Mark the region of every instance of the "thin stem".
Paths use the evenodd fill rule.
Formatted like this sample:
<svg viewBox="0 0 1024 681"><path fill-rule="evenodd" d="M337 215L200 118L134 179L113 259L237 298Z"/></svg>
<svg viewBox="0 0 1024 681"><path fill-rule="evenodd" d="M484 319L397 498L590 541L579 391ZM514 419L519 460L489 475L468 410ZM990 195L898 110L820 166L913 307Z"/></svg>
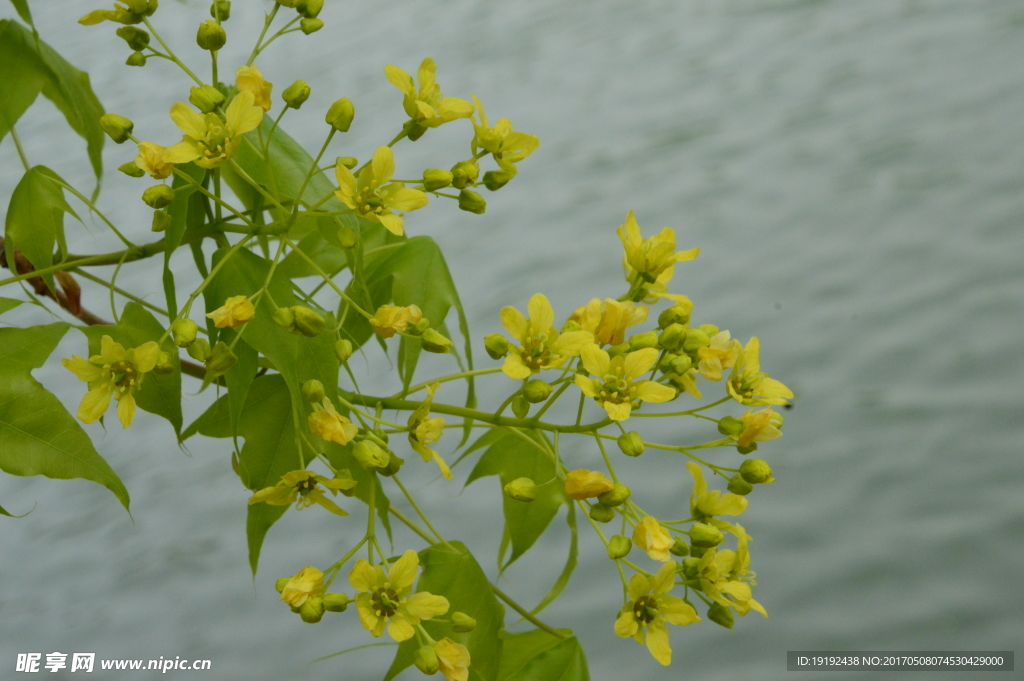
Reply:
<svg viewBox="0 0 1024 681"><path fill-rule="evenodd" d="M732 398L728 396L717 401L688 411L665 413L646 413L648 414L636 413L630 415L640 417L666 417L692 415L696 414L698 412L703 411L722 404L731 400Z"/></svg>
<svg viewBox="0 0 1024 681"><path fill-rule="evenodd" d="M426 531L421 528L413 521L392 505L390 505L389 510L393 515L406 525L414 532L430 545L435 544L434 540Z"/></svg>
<svg viewBox="0 0 1024 681"><path fill-rule="evenodd" d="M502 370L499 366L493 368L467 371L436 378L426 382L410 387L406 395L414 393L436 383L443 383L469 377L499 372ZM403 396L401 392L392 395L396 398Z"/></svg>
<svg viewBox="0 0 1024 681"><path fill-rule="evenodd" d="M204 85L203 81L199 78L178 58L156 30L151 23L148 18L144 18L143 22L152 34L159 42L166 52L168 57L176 64L190 77L200 86Z"/></svg>
<svg viewBox="0 0 1024 681"><path fill-rule="evenodd" d="M435 537L449 549L455 550L447 541L436 529L422 511L416 501L401 482L396 474L392 476L392 479L400 489L415 511L420 518Z"/></svg>
<svg viewBox="0 0 1024 681"><path fill-rule="evenodd" d="M27 173L31 168L24 150L21 144L20 139L13 125L10 127L10 133L16 147L18 154Z"/></svg>
<svg viewBox="0 0 1024 681"><path fill-rule="evenodd" d="M274 19L280 6L276 2L270 14L266 15L265 22L263 28L246 63L246 66L250 66L258 55L261 43Z"/></svg>
<svg viewBox="0 0 1024 681"><path fill-rule="evenodd" d="M368 319L372 318L373 315L364 310L339 287L333 281L322 269L318 264L302 251L299 247L286 237L282 235L282 238L289 246L295 252L309 264L314 270L318 274L325 279L330 286L358 312Z"/></svg>
<svg viewBox="0 0 1024 681"><path fill-rule="evenodd" d="M139 247L126 238L108 218L96 207L94 203L65 182L53 180L58 184L71 193L103 220L103 221L120 239L126 245L132 249L138 249Z"/></svg>
<svg viewBox="0 0 1024 681"><path fill-rule="evenodd" d="M538 628L560 639L567 639L566 635L559 632L536 618L496 586L492 584L491 587L494 593L502 600L525 619L533 624Z"/></svg>

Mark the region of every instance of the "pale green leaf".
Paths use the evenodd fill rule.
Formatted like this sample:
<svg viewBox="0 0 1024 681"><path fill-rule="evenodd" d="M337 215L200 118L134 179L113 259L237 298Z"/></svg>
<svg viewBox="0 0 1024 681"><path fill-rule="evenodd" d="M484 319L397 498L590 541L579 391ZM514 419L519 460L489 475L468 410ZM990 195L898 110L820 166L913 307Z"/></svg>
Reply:
<svg viewBox="0 0 1024 681"><path fill-rule="evenodd" d="M34 38L15 21L7 20L0 20L0 82L4 83L0 91L0 139L1 141L36 99L50 75L45 65L34 47Z"/></svg>
<svg viewBox="0 0 1024 681"><path fill-rule="evenodd" d="M576 637L567 629L559 629L559 633L567 634L568 638L559 639L542 630L535 630L517 634L505 633L501 635L503 643L500 668L497 681L589 681L589 673L585 655Z"/></svg>
<svg viewBox="0 0 1024 681"><path fill-rule="evenodd" d="M31 25L33 25L33 20L26 0L11 0L11 1L22 20Z"/></svg>
<svg viewBox="0 0 1024 681"><path fill-rule="evenodd" d="M2 314L21 305L24 301L2 297L0 297L0 314Z"/></svg>
<svg viewBox="0 0 1024 681"><path fill-rule="evenodd" d="M177 316L176 288L170 264L171 257L180 245L187 228L197 229L206 217L203 208L203 195L196 195L197 189L195 184L175 174L172 181L172 186L175 190L175 199L169 208L170 223L165 232L164 277L165 296L169 315L173 318ZM176 168L189 176L197 183L202 183L205 177L205 170L192 163L175 166Z"/></svg>
<svg viewBox="0 0 1024 681"><path fill-rule="evenodd" d="M6 251L9 268L14 272L14 249L21 251L37 270L52 266L55 245L59 246L62 256L66 251L64 228L64 212L74 213L64 198L63 190L54 180L60 181L59 177L45 166L35 166L24 174L11 196L5 223L5 238L8 243ZM45 275L44 278L52 291L54 287L52 275Z"/></svg>

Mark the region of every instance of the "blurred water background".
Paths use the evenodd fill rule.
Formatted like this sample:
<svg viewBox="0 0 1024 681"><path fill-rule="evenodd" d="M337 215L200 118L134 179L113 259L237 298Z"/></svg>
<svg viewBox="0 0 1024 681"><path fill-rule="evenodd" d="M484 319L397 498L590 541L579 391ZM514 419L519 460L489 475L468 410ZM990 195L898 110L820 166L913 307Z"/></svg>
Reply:
<svg viewBox="0 0 1024 681"><path fill-rule="evenodd" d="M740 618L731 632L709 624L671 629L676 665L663 670L640 645L613 636L619 581L599 542L584 527L580 567L561 600L544 612L546 622L575 628L587 651L593 679L782 679L786 650L989 650L1018 648L1022 629L1021 539L1024 534L1024 469L1021 465L1024 208L1024 4L1010 0L596 0L589 2L327 2L322 32L280 40L259 62L277 94L298 76L313 84L312 99L283 125L308 148L320 147L323 111L336 97L351 96L359 112L353 130L329 152L366 157L402 124L400 97L382 76L388 62L412 72L426 54L434 57L446 95L479 95L491 117L508 116L516 128L539 135L543 144L478 218L439 201L407 219L408 233L433 235L446 252L477 338L500 329L497 310L543 290L561 316L593 296L618 296L623 289L615 228L631 208L647 233L672 225L682 248L703 247L698 260L679 267L673 286L696 302L694 320L762 338L762 366L797 392L782 439L761 447L779 482L755 491L743 523L751 533L757 596L772 616ZM280 605L273 581L307 564L328 565L359 535L358 522L338 521L314 510L288 514L270 531L255 584L249 574L244 533L247 494L231 471L226 441L194 439L180 452L166 421L141 413L131 431L87 427L132 494L132 521L108 492L91 483L1 477L0 503L24 519L0 518L0 663L10 676L16 652L96 652L100 658L211 658L214 679L365 679L381 674L393 650L377 647L311 666L309 660L372 641L349 614L310 628ZM178 137L166 113L190 85L170 64L154 60L142 70L121 66L128 53L110 24L86 29L74 21L96 5L90 0L31 3L42 37L89 74L106 109L130 116L140 136L169 144ZM467 541L493 577L500 503L494 478L471 485L437 483L425 466L406 473L445 535ZM31 162L48 164L84 191L93 187L83 147L42 97L18 127ZM549 534L510 571L502 586L527 604L538 601L564 562L567 531L558 519ZM649 509L670 515L684 505L691 483L679 458L650 452L627 468L635 493L662 500ZM113 171L132 151L108 143L102 208L132 237L145 242L150 212L135 197L141 185ZM397 145L398 177L462 159L470 126L459 121L416 142ZM192 37L208 3L164 1L154 19L166 38L198 69L202 57ZM222 65L244 62L268 2L235 2ZM74 411L83 388L53 361L35 374ZM68 225L73 252L102 252L119 247L94 219L88 231ZM119 284L164 299L150 267L126 267ZM0 190L7 197L22 173L13 146L0 144ZM659 422L650 426L662 441L681 443L709 436L697 426ZM496 404L506 381L481 380L482 404ZM54 356L84 352L84 338L71 330ZM47 317L24 306L3 321L45 324ZM109 316L105 292L86 287L86 305ZM189 398L185 421L203 412L211 394ZM571 464L585 465L595 454L584 445L567 453ZM380 385L387 367L375 362L364 385ZM401 533L398 548L420 545ZM191 263L179 258L179 282Z"/></svg>

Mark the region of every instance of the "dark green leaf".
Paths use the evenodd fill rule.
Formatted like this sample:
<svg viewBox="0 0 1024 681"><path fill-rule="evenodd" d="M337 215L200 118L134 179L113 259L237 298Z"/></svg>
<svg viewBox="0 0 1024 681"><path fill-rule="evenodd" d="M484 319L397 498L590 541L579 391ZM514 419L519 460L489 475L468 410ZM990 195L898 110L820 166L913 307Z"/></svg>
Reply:
<svg viewBox="0 0 1024 681"><path fill-rule="evenodd" d="M0 297L0 314L2 314L21 305L24 301L2 297Z"/></svg>
<svg viewBox="0 0 1024 681"><path fill-rule="evenodd" d="M302 238L298 245L299 249L308 256L325 272L330 275L334 275L345 267L347 263L346 255L342 248L327 241L319 231L311 231ZM282 261L279 266L279 270L285 276L291 278L298 278L317 275L316 270L303 258L297 253L291 252Z"/></svg>
<svg viewBox="0 0 1024 681"><path fill-rule="evenodd" d="M542 451L540 443L532 444L507 429L494 429L498 434L487 433L489 446L471 473L466 485L484 476L499 475L501 487L518 478L527 476L538 485L538 497L532 502L520 502L502 494L506 526L512 545L512 554L506 567L528 550L546 529L562 504L570 504L563 485L556 476L553 461Z"/></svg>
<svg viewBox="0 0 1024 681"><path fill-rule="evenodd" d="M358 465L351 453L351 445L342 446L332 442L324 443L326 454L333 467L337 470L349 469L353 479L357 481L357 485L353 491L356 498L369 505L372 484L375 489L373 493L377 515L385 529L390 541L392 537L392 530L388 510L390 506L390 502L383 489L379 477L370 473Z"/></svg>
<svg viewBox="0 0 1024 681"><path fill-rule="evenodd" d="M160 375L155 372L146 374L141 387L135 395L138 407L146 411L163 417L171 423L176 433L180 433L182 425L181 396L181 376L179 368L178 350L168 337L160 348L170 354L175 370L168 375ZM149 341L159 341L165 329L147 310L137 303L129 302L124 308L119 325L113 326L92 326L81 329L89 340L89 354L98 355L102 336L107 335L127 349L138 347Z"/></svg>
<svg viewBox="0 0 1024 681"><path fill-rule="evenodd" d="M171 220L165 234L164 286L168 312L172 318L177 316L176 291L173 274L170 268L170 258L180 245L191 217L195 216L197 208L202 220L202 195L194 196L197 190L195 184L175 174L171 184L175 191L175 200L168 209ZM192 163L176 166L176 170L181 170L197 183L202 183L206 171Z"/></svg>
<svg viewBox="0 0 1024 681"><path fill-rule="evenodd" d="M564 639L559 639L542 630L535 630L517 634L502 633L503 646L498 681L589 681L589 674L585 655L576 637L567 629L560 629L559 632L570 636Z"/></svg>
<svg viewBox="0 0 1024 681"><path fill-rule="evenodd" d="M461 542L451 541L451 546L455 551L441 544L435 545L419 553L424 570L416 590L446 597L450 604L449 613L460 611L477 620L477 627L469 634L457 634L452 631L450 623L426 621L422 624L435 641L446 637L468 647L471 659L468 678L472 681L496 681L501 650L499 635L503 627L502 610L495 597L488 579L471 553ZM414 638L402 643L383 681L389 681L411 665L418 643Z"/></svg>
<svg viewBox="0 0 1024 681"><path fill-rule="evenodd" d="M55 245L59 245L62 256L66 251L64 228L64 212L74 213L64 197L62 188L53 180L61 180L53 171L43 166L36 166L26 172L12 194L6 218L5 237L8 242L6 251L9 268L14 272L14 248L19 249L37 270L52 266ZM45 275L44 278L52 291L54 287L52 275Z"/></svg>
<svg viewBox="0 0 1024 681"><path fill-rule="evenodd" d="M249 388L258 370L258 353L248 344L243 341L239 341L234 350L239 362L224 376L228 391L229 414L231 425L231 435L236 438L239 433L238 426Z"/></svg>
<svg viewBox="0 0 1024 681"><path fill-rule="evenodd" d="M32 377L31 370L43 365L69 328L66 323L26 328L0 328L0 453L0 468L11 475L28 476L39 475L59 479L79 478L94 481L106 487L128 508L129 498L127 491L115 472L95 450L88 436L55 396Z"/></svg>

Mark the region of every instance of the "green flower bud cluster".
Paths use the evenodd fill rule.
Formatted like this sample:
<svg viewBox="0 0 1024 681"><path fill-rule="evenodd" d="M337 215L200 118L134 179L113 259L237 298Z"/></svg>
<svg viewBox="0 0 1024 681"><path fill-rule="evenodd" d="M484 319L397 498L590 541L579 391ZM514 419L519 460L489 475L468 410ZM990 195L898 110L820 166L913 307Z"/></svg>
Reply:
<svg viewBox="0 0 1024 681"><path fill-rule="evenodd" d="M195 86L190 89L189 101L198 109L204 113L209 113L213 111L225 101L225 95L215 87L208 85L201 86Z"/></svg>
<svg viewBox="0 0 1024 681"><path fill-rule="evenodd" d="M326 330L326 320L318 313L307 307L299 305L286 308L282 307L277 309L273 314L272 319L277 326L290 333L303 335L309 337L314 337Z"/></svg>

